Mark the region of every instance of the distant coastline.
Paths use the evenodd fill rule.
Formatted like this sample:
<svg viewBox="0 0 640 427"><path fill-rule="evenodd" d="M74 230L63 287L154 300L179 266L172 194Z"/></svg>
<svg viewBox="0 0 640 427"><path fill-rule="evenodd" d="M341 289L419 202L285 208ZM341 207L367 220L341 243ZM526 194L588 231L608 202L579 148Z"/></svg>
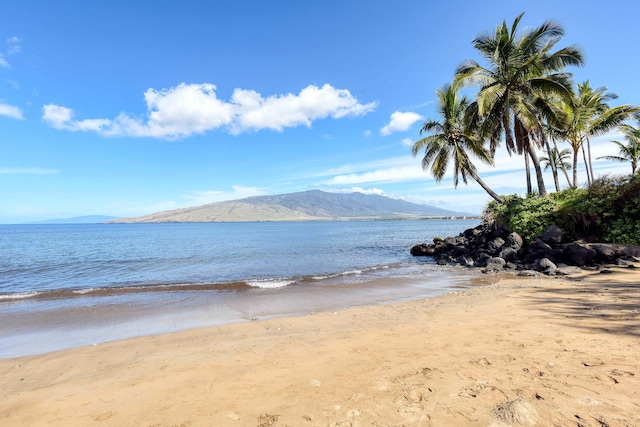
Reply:
<svg viewBox="0 0 640 427"><path fill-rule="evenodd" d="M480 216L474 213L452 211L428 205L423 205L377 195L369 195L361 193L330 193L316 190L268 196L259 196L236 200L219 202L192 207L159 212L137 217L116 219L108 222L113 223L214 222L267 222L290 221L327 221L420 219L475 218Z"/></svg>
<svg viewBox="0 0 640 427"><path fill-rule="evenodd" d="M468 216L436 216L414 217L402 216L404 217L358 217L336 218L314 218L292 219L273 219L239 220L190 221L176 221L172 220L162 221L147 221L143 222L137 221L127 221L126 218L119 218L103 222L101 224L182 224L225 223L251 223L306 222L322 222L377 221L412 221L445 220L482 220L482 215L470 215Z"/></svg>
<svg viewBox="0 0 640 427"><path fill-rule="evenodd" d="M97 224L118 219L119 218L115 216L99 215L87 215L85 216L79 216L67 218L59 218L46 220L36 221L25 223L26 226L30 224L35 225L58 224Z"/></svg>

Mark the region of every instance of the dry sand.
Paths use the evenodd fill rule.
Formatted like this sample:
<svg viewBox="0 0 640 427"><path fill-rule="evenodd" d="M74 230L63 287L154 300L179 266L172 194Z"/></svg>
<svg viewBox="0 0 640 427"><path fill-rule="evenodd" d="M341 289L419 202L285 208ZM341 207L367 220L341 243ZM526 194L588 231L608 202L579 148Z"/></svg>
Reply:
<svg viewBox="0 0 640 427"><path fill-rule="evenodd" d="M501 277L500 282L427 300L380 307L366 307L293 318L253 322L122 341L23 358L0 361L0 426L311 426L494 426L519 425L562 426L640 426L640 273L633 269L619 269L613 274L588 273L575 279Z"/></svg>

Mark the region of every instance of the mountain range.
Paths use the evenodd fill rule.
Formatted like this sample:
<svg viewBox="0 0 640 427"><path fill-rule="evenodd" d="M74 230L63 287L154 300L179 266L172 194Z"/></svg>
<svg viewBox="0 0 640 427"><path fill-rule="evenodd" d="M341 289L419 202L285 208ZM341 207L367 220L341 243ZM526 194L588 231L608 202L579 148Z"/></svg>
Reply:
<svg viewBox="0 0 640 427"><path fill-rule="evenodd" d="M317 190L310 190L303 192L265 196L257 196L236 200L219 202L193 207L164 211L134 218L121 218L109 221L109 223L147 223L170 222L230 222L340 220L375 219L409 219L443 217L460 217L477 216L477 214L451 211L428 205L417 204L378 195L368 195L361 193L330 193Z"/></svg>

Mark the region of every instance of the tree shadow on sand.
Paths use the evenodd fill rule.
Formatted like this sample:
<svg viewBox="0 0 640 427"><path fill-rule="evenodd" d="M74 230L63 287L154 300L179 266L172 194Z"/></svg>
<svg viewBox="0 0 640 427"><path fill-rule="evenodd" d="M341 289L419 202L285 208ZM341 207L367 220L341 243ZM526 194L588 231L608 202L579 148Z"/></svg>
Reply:
<svg viewBox="0 0 640 427"><path fill-rule="evenodd" d="M563 287L560 283L533 289L532 303L544 305L544 310L565 318L567 325L595 332L602 332L629 336L640 338L640 269L631 268L613 268L567 280L577 281L578 287ZM605 272L616 272L614 278Z"/></svg>

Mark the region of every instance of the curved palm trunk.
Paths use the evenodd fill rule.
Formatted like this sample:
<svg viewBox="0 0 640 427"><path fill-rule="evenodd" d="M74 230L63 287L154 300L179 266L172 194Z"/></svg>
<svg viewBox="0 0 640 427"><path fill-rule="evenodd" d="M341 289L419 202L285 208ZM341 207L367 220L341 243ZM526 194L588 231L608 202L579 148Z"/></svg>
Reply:
<svg viewBox="0 0 640 427"><path fill-rule="evenodd" d="M505 201L496 193L477 175L475 171L471 170L468 171L472 178L484 189L493 199L502 204Z"/></svg>
<svg viewBox="0 0 640 427"><path fill-rule="evenodd" d="M541 166L534 148L531 144L528 144L527 148L536 173L537 182L539 195L542 197L546 197L548 195L544 181L544 178Z"/></svg>

